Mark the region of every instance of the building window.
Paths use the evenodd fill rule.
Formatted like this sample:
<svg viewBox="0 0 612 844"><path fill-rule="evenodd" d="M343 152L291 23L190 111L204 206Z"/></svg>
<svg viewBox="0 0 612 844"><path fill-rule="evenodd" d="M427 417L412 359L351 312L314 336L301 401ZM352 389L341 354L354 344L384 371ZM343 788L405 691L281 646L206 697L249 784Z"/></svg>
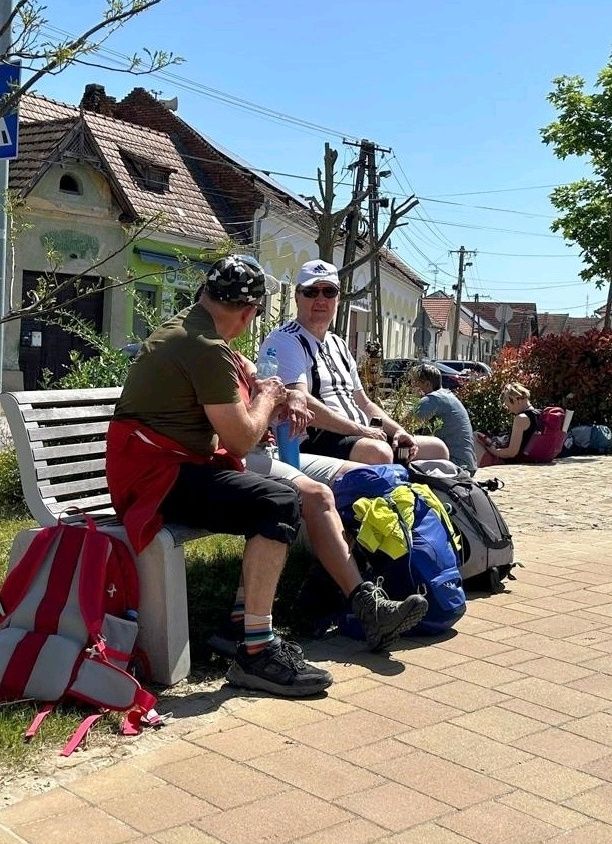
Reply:
<svg viewBox="0 0 612 844"><path fill-rule="evenodd" d="M136 184L145 190L158 193L165 193L170 190L169 181L171 170L156 164L143 158L139 158L133 155L122 151L121 156L128 172Z"/></svg>
<svg viewBox="0 0 612 844"><path fill-rule="evenodd" d="M76 195L80 195L82 192L81 186L78 180L71 174L66 173L61 176L59 184L59 190L65 193Z"/></svg>
<svg viewBox="0 0 612 844"><path fill-rule="evenodd" d="M157 287L153 285L149 285L140 283L136 283L134 291L133 325L132 332L134 337L143 340L147 338L151 332L151 323L155 318L157 311Z"/></svg>

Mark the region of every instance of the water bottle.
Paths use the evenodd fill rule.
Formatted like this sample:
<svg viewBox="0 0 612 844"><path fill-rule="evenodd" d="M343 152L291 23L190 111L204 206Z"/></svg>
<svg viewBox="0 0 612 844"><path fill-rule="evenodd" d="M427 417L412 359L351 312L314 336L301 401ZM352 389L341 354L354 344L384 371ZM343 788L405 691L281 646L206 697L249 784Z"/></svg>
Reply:
<svg viewBox="0 0 612 844"><path fill-rule="evenodd" d="M127 609L125 612L125 619L133 622L137 622L139 616L138 612L134 609Z"/></svg>
<svg viewBox="0 0 612 844"><path fill-rule="evenodd" d="M277 375L278 371L278 362L275 348L269 347L266 352L265 356L259 358L257 369L257 376L262 379L269 378Z"/></svg>
<svg viewBox="0 0 612 844"><path fill-rule="evenodd" d="M280 460L299 469L300 462L299 438L290 438L290 424L288 421L274 424L274 433L277 445ZM259 378L268 378L277 375L278 369L278 362L275 348L269 347L266 351L265 355L259 359L257 373Z"/></svg>

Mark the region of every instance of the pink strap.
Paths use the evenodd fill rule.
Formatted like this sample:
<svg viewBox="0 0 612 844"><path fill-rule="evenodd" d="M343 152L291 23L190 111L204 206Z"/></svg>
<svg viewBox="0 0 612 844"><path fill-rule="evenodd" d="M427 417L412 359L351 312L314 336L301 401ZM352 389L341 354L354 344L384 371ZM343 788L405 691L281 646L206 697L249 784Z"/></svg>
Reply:
<svg viewBox="0 0 612 844"><path fill-rule="evenodd" d="M31 723L24 735L24 739L29 740L37 733L41 725L47 716L53 711L55 704L53 703L46 703L40 710Z"/></svg>
<svg viewBox="0 0 612 844"><path fill-rule="evenodd" d="M70 756L89 732L91 728L97 721L103 717L105 713L102 712L86 717L77 728L70 738L61 752L60 755L65 757Z"/></svg>

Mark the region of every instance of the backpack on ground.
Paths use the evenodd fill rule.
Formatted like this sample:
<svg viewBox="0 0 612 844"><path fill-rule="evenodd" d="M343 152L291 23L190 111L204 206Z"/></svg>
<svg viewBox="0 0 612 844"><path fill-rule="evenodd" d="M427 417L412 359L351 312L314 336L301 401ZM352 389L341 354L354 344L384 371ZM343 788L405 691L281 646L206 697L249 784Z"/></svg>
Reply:
<svg viewBox="0 0 612 844"><path fill-rule="evenodd" d="M596 454L608 454L612 453L612 432L608 426L602 425L593 425L591 430L589 446L591 451Z"/></svg>
<svg viewBox="0 0 612 844"><path fill-rule="evenodd" d="M561 407L552 406L543 408L537 417L538 429L533 433L522 452L522 456L529 462L540 463L552 462L560 454L563 449L567 434L564 430L564 424L567 412Z"/></svg>
<svg viewBox="0 0 612 844"><path fill-rule="evenodd" d="M452 627L465 612L466 606L459 568L459 538L454 532L443 505L427 485L409 483L407 471L399 465L376 465L359 468L346 473L334 486L337 507L345 526L361 547L357 555L369 570L371 579L383 578L383 587L391 599L401 600L417 592L425 595L429 603L428 612L416 628L410 630L410 635L421 634L432 635ZM356 621L349 617L338 620L341 630L355 634Z"/></svg>
<svg viewBox="0 0 612 844"><path fill-rule="evenodd" d="M514 549L511 535L505 520L488 494L501 486L500 481L477 482L465 471L446 460L424 460L410 463L407 468L411 482L427 483L447 508L453 526L460 533L462 553L461 575L468 589L483 587L493 592L503 591L503 578L515 579L512 574Z"/></svg>
<svg viewBox="0 0 612 844"><path fill-rule="evenodd" d="M573 443L573 452L577 454L585 454L590 450L592 431L593 426L589 425L580 425L571 428L569 432L572 438Z"/></svg>
<svg viewBox="0 0 612 844"><path fill-rule="evenodd" d="M161 720L153 710L155 700L127 670L134 648L137 632L138 580L134 561L126 546L119 540L99 531L91 518L81 513L87 524L69 524L59 519L57 526L43 528L37 535L22 558L10 571L0 591L0 700L11 701L33 699L44 703L25 735L30 739L57 702L72 699L93 705L98 711L83 720L62 751L62 755L69 755L85 737L91 727L104 713L100 709L127 712L122 728L124 735L139 733L141 723L160 724Z"/></svg>

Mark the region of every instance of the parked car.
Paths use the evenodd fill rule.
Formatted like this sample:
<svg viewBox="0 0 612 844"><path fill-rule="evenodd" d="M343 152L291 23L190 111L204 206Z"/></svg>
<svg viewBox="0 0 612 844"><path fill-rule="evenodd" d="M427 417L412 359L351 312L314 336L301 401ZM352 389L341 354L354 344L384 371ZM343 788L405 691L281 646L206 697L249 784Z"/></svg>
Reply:
<svg viewBox="0 0 612 844"><path fill-rule="evenodd" d="M468 381L469 377L440 362L425 360L414 359L388 359L383 362L383 377L390 378L390 385L393 389L397 388L410 370L415 366L422 363L430 363L436 366L439 370L441 374L443 387L450 390L455 391L462 385Z"/></svg>
<svg viewBox="0 0 612 844"><path fill-rule="evenodd" d="M434 361L434 365L442 364L451 368L460 373L466 370L471 371L482 376L487 376L491 375L491 368L486 364L482 362L470 360L442 360L440 361Z"/></svg>

